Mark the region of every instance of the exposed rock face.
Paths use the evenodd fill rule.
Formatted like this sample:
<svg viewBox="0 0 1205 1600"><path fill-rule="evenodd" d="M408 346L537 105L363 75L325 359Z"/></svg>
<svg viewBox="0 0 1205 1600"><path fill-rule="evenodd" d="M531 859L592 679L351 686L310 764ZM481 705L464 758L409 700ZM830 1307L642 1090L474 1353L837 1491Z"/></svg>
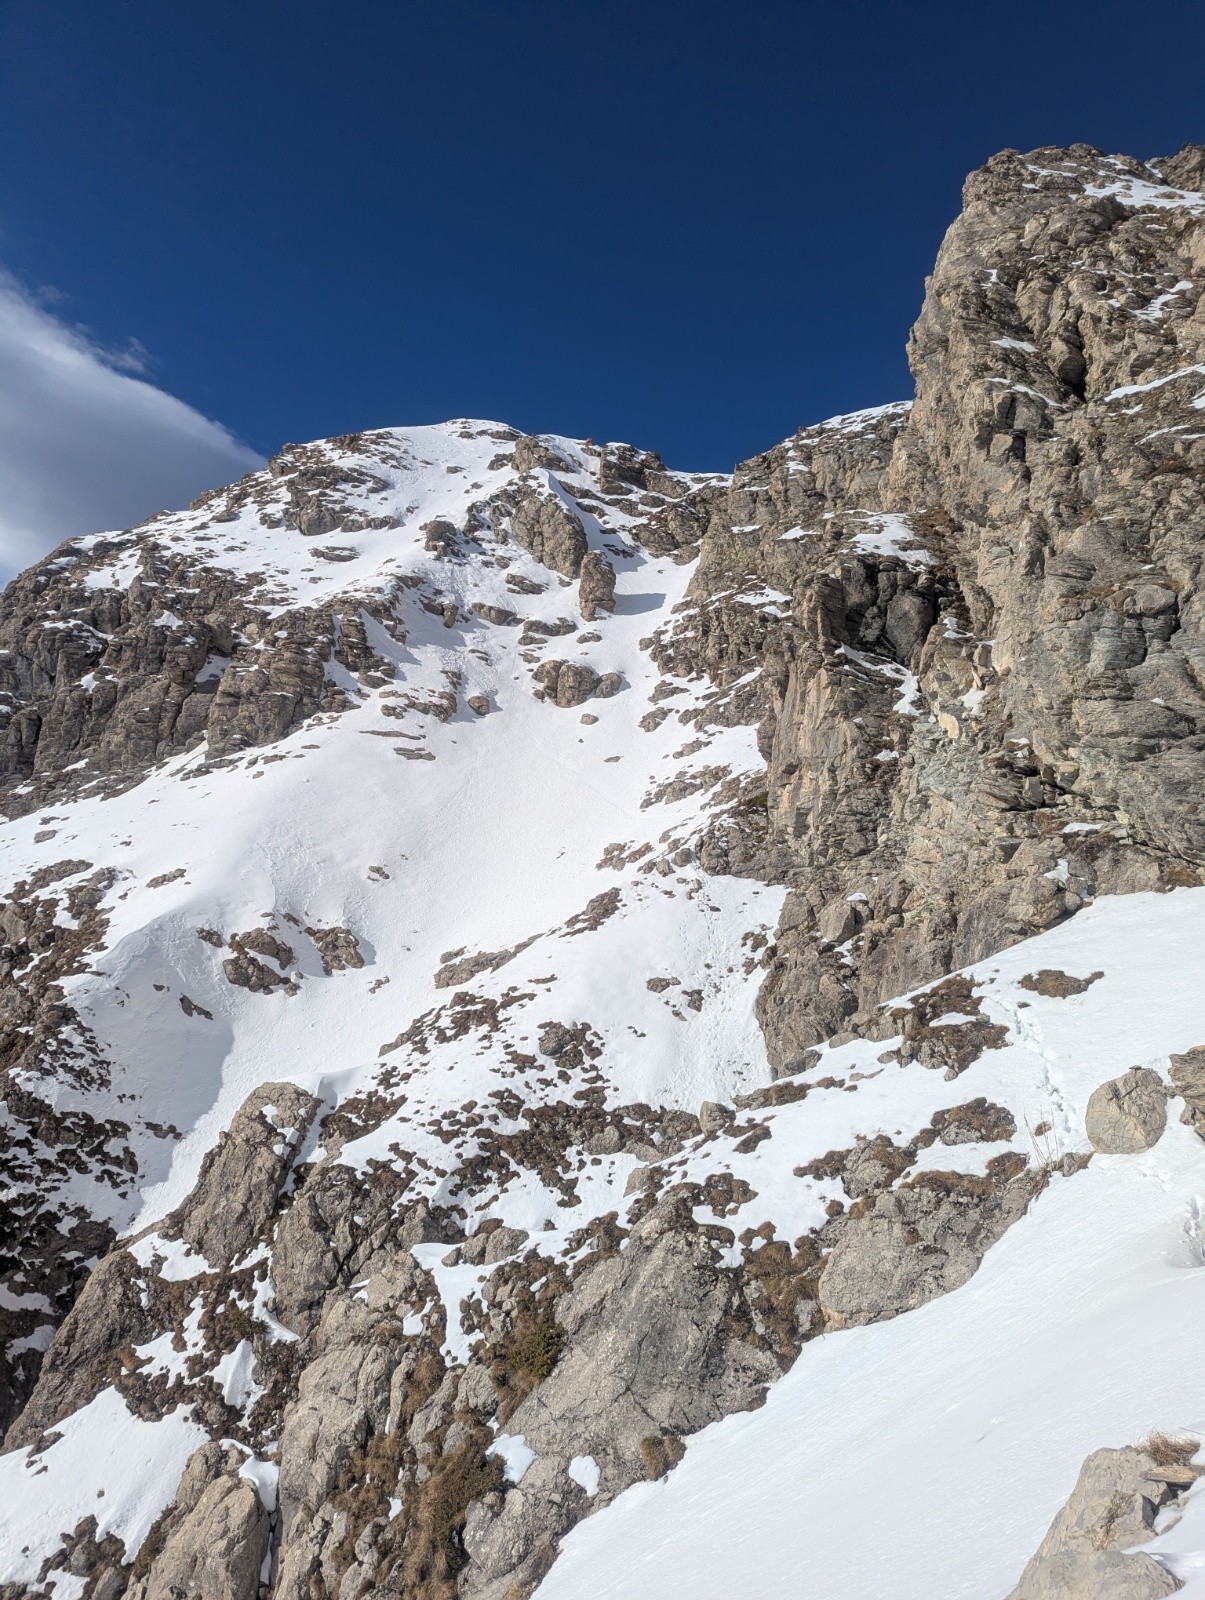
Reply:
<svg viewBox="0 0 1205 1600"><path fill-rule="evenodd" d="M237 1475L241 1459L239 1451L231 1450L223 1461L220 1447L209 1443L190 1461L176 1498L175 1513L162 1531L163 1545L145 1577L135 1577L126 1592L130 1600L177 1600L181 1596L202 1596L216 1600L255 1600L270 1539L270 1518L252 1482Z"/></svg>
<svg viewBox="0 0 1205 1600"><path fill-rule="evenodd" d="M1101 1085L1090 1098L1086 1113L1086 1131L1093 1148L1103 1153L1116 1154L1138 1153L1148 1149L1158 1141L1166 1125L1166 1088L1156 1072L1143 1068L1135 1068L1120 1077Z"/></svg>
<svg viewBox="0 0 1205 1600"><path fill-rule="evenodd" d="M700 614L680 631L671 658L735 679L749 658L761 659L770 829L759 861L794 884L761 1008L771 1050L782 1060L846 1025L868 1026L880 1000L1059 921L1094 893L1198 882L1204 852L1189 791L1204 707L1192 664L1201 650L1196 583L1202 471L1190 410L1205 334L1193 284L1205 248L1201 202L1188 195L1169 210L1141 204L1132 185L1164 183L1153 171L1078 148L998 157L966 183L965 209L944 243L910 347L917 402L801 435L737 470L724 519L711 512L694 583ZM856 923L844 962L826 951L818 920L825 906L856 892ZM790 599L790 621L758 617L741 597L763 585Z"/></svg>
<svg viewBox="0 0 1205 1600"><path fill-rule="evenodd" d="M602 1494L610 1498L647 1474L648 1441L695 1431L720 1416L755 1405L780 1370L772 1355L731 1335L730 1324L739 1310L737 1286L716 1270L704 1240L675 1229L673 1208L652 1211L634 1231L629 1248L594 1265L557 1305L557 1321L567 1334L566 1352L547 1378L507 1420L507 1431L521 1436L539 1455L539 1464L513 1493L482 1502L466 1524L465 1542L470 1561L461 1592L502 1598L511 1584L532 1581L556 1538L580 1515L583 1497L567 1474L572 1457L590 1455L599 1467Z"/></svg>
<svg viewBox="0 0 1205 1600"><path fill-rule="evenodd" d="M819 1302L830 1329L878 1321L915 1308L961 1285L972 1276L986 1251L1024 1211L1035 1191L1034 1177L1027 1172L1004 1181L942 1173L927 1173L878 1197L871 1207L851 1220L828 1260L817 1286Z"/></svg>
<svg viewBox="0 0 1205 1600"><path fill-rule="evenodd" d="M1132 1548L1152 1539L1156 1512L1176 1499L1199 1475L1187 1462L1195 1447L1195 1440L1178 1461L1164 1449L1152 1454L1151 1448L1103 1449L1092 1453L1084 1463L1074 1490L1007 1600L1152 1600L1178 1592L1182 1585L1150 1556Z"/></svg>
<svg viewBox="0 0 1205 1600"><path fill-rule="evenodd" d="M519 497L512 513L511 524L516 541L532 553L538 561L569 578L577 577L587 550L587 541L580 517L559 497L530 492Z"/></svg>
<svg viewBox="0 0 1205 1600"><path fill-rule="evenodd" d="M590 551L583 557L580 569L579 594L579 606L584 620L593 621L601 614L609 613L614 609L616 574L609 561L597 551Z"/></svg>

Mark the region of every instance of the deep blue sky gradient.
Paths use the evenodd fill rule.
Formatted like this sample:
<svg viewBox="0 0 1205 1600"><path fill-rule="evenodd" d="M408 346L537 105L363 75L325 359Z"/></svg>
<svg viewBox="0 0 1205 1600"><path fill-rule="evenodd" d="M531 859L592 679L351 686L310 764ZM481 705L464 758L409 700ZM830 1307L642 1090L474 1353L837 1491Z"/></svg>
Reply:
<svg viewBox="0 0 1205 1600"><path fill-rule="evenodd" d="M1010 4L665 0L0 0L0 261L28 284L62 291L58 312L114 346L136 337L153 356L152 378L267 453L282 442L383 424L490 415L532 430L635 440L685 468L725 468L809 421L910 393L903 343L964 174L996 149L1081 140L1147 157L1205 138L1205 6L1198 0L1132 4L1010 0Z"/></svg>

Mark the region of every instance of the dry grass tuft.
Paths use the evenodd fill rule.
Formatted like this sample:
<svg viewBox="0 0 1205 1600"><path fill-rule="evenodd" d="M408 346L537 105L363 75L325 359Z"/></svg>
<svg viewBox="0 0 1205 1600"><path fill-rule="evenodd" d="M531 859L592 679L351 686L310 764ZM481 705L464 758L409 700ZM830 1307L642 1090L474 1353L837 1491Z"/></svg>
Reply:
<svg viewBox="0 0 1205 1600"><path fill-rule="evenodd" d="M1154 1430L1143 1442L1141 1447L1159 1467L1187 1466L1200 1448L1201 1441L1193 1437L1173 1437Z"/></svg>

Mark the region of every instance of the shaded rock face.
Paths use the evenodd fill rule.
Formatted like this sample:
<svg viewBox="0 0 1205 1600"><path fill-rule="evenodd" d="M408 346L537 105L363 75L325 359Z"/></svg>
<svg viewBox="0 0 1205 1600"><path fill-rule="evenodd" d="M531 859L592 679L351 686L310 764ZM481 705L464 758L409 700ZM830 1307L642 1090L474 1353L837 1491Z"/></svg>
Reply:
<svg viewBox="0 0 1205 1600"><path fill-rule="evenodd" d="M282 612L272 572L237 573L224 567L217 545L224 522L293 528L297 537L380 525L363 502L385 484L366 469L375 452L370 436L358 436L361 462L346 460L347 440L286 449L261 472L194 502L196 533L186 544L156 530L156 518L139 530L67 544L8 585L0 626L0 808L19 816L63 790L108 793L134 782L149 766L205 743L212 759L276 740L315 713L344 710L349 696L327 670L393 676L393 669L368 646L359 597L328 606L291 605ZM379 596L368 605L387 634L397 628L388 596ZM343 560L347 553L313 551L316 559Z"/></svg>
<svg viewBox="0 0 1205 1600"><path fill-rule="evenodd" d="M1073 1491L1007 1600L1154 1600L1178 1592L1182 1585L1150 1556L1134 1549L1153 1538L1156 1513L1179 1497L1200 1473L1188 1464L1197 1445L1195 1440L1176 1456L1175 1441L1156 1440L1154 1446L1096 1451L1085 1460Z"/></svg>

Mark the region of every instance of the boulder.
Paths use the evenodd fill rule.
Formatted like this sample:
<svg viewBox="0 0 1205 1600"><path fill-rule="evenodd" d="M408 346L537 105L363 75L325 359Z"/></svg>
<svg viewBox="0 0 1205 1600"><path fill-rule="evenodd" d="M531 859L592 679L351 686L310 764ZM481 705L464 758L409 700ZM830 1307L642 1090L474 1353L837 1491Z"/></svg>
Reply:
<svg viewBox="0 0 1205 1600"><path fill-rule="evenodd" d="M1184 1053L1171 1055L1169 1073L1175 1092L1185 1100L1185 1108L1181 1116L1181 1121L1192 1127L1200 1136L1205 1137L1205 1046L1197 1046Z"/></svg>
<svg viewBox="0 0 1205 1600"><path fill-rule="evenodd" d="M1148 1068L1135 1068L1099 1086L1089 1099L1085 1117L1086 1134L1094 1149L1101 1153L1118 1154L1139 1153L1152 1147L1162 1135L1166 1124L1166 1105L1167 1089L1158 1074Z"/></svg>
<svg viewBox="0 0 1205 1600"><path fill-rule="evenodd" d="M512 532L517 542L545 566L570 578L576 578L587 550L586 535L580 519L560 498L532 491L518 493L511 519Z"/></svg>
<svg viewBox="0 0 1205 1600"><path fill-rule="evenodd" d="M960 1286L972 1276L989 1247L1024 1213L1037 1184L1029 1171L1003 1183L965 1174L929 1172L882 1194L858 1214L853 1212L819 1278L818 1298L830 1329L886 1320Z"/></svg>
<svg viewBox="0 0 1205 1600"><path fill-rule="evenodd" d="M594 669L584 663L559 660L544 661L534 674L538 697L551 699L559 708L570 708L580 705L595 695L602 681Z"/></svg>

